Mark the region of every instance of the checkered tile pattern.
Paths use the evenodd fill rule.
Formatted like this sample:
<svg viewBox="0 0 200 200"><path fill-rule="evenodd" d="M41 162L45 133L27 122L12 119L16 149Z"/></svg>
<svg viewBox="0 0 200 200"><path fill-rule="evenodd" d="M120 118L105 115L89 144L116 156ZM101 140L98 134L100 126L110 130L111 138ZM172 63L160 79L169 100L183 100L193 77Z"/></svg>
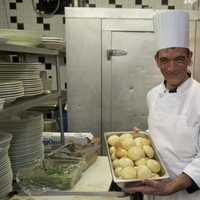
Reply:
<svg viewBox="0 0 200 200"><path fill-rule="evenodd" d="M44 18L36 14L33 9L32 4L32 0L6 0L5 2L7 5L9 26L10 28L34 30L43 32L44 30L46 36L56 35L59 36L64 37L64 28L63 24L65 24L64 13L64 7L58 11L63 14L57 14L51 18ZM89 7L98 7L121 8L139 8L146 9L144 8L163 9L185 9L184 1L176 0L85 0L84 6ZM61 6L73 6L72 0L64 0ZM38 9L42 4L42 0L35 0L35 5ZM2 4L0 1L0 5Z"/></svg>
<svg viewBox="0 0 200 200"><path fill-rule="evenodd" d="M64 8L59 11L63 14L57 14L50 18L45 18L36 14L33 9L32 4L32 0L0 0L0 28L4 28L7 27L16 29L27 30L31 30L41 32L45 36L49 36L64 37L65 21L64 12ZM85 7L94 7L117 8L139 8L144 9L148 8L159 9L190 9L184 5L184 0L85 0ZM55 60L52 60L52 57L48 57L38 56L40 57L34 57L34 60L31 56L27 61L42 62L45 66L43 70L46 70L48 74L48 78L52 80L53 85L52 88L56 89L55 63ZM66 87L67 85L65 81L65 67L60 67L63 71L61 79L63 79L62 88ZM72 0L64 0L65 5L69 6L73 6ZM65 66L66 59L63 55L60 59L61 61L61 65ZM36 8L42 0L35 0ZM16 57L14 61L19 61Z"/></svg>

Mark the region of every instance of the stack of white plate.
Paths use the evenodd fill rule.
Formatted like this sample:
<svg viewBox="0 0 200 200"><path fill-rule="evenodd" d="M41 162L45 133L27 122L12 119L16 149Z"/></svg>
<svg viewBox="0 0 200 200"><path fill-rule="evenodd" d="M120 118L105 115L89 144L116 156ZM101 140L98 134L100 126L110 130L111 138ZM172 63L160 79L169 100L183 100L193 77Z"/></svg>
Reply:
<svg viewBox="0 0 200 200"><path fill-rule="evenodd" d="M21 81L12 81L0 80L0 99L4 99L6 103L7 102L10 102L16 100L16 98L23 97L24 95L24 89L23 82ZM1 74L0 76L2 76L1 71L0 74Z"/></svg>
<svg viewBox="0 0 200 200"><path fill-rule="evenodd" d="M0 44L5 44L7 40L8 39L0 37Z"/></svg>
<svg viewBox="0 0 200 200"><path fill-rule="evenodd" d="M43 119L42 114L35 112L29 112L27 111L17 116L13 116L10 120L5 119L1 119L0 122L0 129L8 132L12 133L13 137L9 151L9 155L11 160L13 173L15 178L16 172L17 174L18 169L31 166L40 159L42 159L44 155L44 149L42 141L43 121Z"/></svg>
<svg viewBox="0 0 200 200"><path fill-rule="evenodd" d="M12 191L12 182L13 178L11 166L10 160L8 155L8 151L12 137L10 134L0 133L0 198L5 197L8 193Z"/></svg>
<svg viewBox="0 0 200 200"><path fill-rule="evenodd" d="M4 106L5 100L0 98L0 111L3 110Z"/></svg>
<svg viewBox="0 0 200 200"><path fill-rule="evenodd" d="M43 88L42 81L40 77L40 70L42 65L37 63L1 63L0 66L0 81L3 80L18 80L23 82L24 92L24 96L28 96L37 95L43 93Z"/></svg>
<svg viewBox="0 0 200 200"><path fill-rule="evenodd" d="M28 46L33 47L39 45L41 42L41 33L33 31L22 30L10 29L0 29L0 38L6 39L8 44L19 45Z"/></svg>
<svg viewBox="0 0 200 200"><path fill-rule="evenodd" d="M55 37L42 37L42 44L46 47L44 48L53 49L60 50L65 48L65 42L63 38Z"/></svg>

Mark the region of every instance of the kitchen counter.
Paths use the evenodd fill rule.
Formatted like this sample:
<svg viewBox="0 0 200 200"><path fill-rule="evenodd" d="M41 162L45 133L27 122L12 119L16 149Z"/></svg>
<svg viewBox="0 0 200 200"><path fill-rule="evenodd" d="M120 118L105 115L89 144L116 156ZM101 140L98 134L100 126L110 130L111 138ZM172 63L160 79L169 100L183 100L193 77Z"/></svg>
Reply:
<svg viewBox="0 0 200 200"><path fill-rule="evenodd" d="M112 180L112 178L107 157L103 156L99 156L93 165L92 165L83 173L81 178L74 187L69 191L83 191L87 192L104 191L108 191ZM65 200L63 199L72 200L86 200L84 199L91 200L117 200L121 199L126 200L130 199L130 197L119 198L115 197L99 196L52 196L40 196L22 197L18 195L13 196L10 200Z"/></svg>
<svg viewBox="0 0 200 200"><path fill-rule="evenodd" d="M109 189L110 184L112 180L112 176L111 175L108 160L109 159L105 156L99 156L95 162L83 173L81 178L74 187L71 191L108 191Z"/></svg>

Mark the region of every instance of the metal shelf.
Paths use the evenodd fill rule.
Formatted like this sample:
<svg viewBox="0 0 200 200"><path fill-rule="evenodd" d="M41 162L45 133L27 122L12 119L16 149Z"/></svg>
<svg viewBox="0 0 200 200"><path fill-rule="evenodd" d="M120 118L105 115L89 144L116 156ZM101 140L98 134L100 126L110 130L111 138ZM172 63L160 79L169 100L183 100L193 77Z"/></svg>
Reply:
<svg viewBox="0 0 200 200"><path fill-rule="evenodd" d="M5 44L1 44L0 47L0 51L6 52L23 53L36 54L51 55L55 55L55 56L59 54L59 51L58 50L54 50L37 47L30 47L17 45Z"/></svg>
<svg viewBox="0 0 200 200"><path fill-rule="evenodd" d="M56 61L56 66L57 86L57 93L51 93L53 94L35 96L31 98L25 98L17 99L16 101L9 105L5 106L4 110L0 111L0 117L3 116L12 114L14 112L20 112L28 109L32 107L40 104L49 100L57 99L58 101L59 109L60 121L61 139L61 143L64 144L64 134L63 117L62 112L61 91L61 82L60 78L59 59L59 53L62 53L58 50L53 50L44 48L30 47L17 45L5 44L1 44L0 47L0 52L2 53L6 53L10 52L20 54L23 56L27 54L44 55L50 55L55 57Z"/></svg>
<svg viewBox="0 0 200 200"><path fill-rule="evenodd" d="M23 111L28 109L34 106L38 105L42 105L42 103L43 103L50 100L57 100L59 96L60 96L58 92L54 92L56 93L47 94L43 94L31 97L26 97L20 98L15 101L4 106L4 108L1 112L0 110L0 116L10 115L11 113L15 113Z"/></svg>

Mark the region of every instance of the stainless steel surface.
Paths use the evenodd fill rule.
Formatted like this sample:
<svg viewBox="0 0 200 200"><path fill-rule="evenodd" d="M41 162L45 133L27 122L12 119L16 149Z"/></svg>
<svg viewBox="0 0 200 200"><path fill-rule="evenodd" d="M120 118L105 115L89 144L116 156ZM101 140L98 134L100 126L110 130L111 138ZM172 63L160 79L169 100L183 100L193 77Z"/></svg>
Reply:
<svg viewBox="0 0 200 200"><path fill-rule="evenodd" d="M53 99L51 100L46 101L41 103L43 104L37 105L32 107L33 110L37 110L42 112L43 111L50 110L54 110L57 106L58 108L58 99ZM63 106L67 101L67 90L63 90L61 92L62 102ZM57 91L51 91L54 93Z"/></svg>
<svg viewBox="0 0 200 200"><path fill-rule="evenodd" d="M150 9L142 9L124 8L120 9L112 8L80 8L65 7L65 14L66 18L101 18L120 19L151 19L155 13L157 13L165 11L166 10L160 9L162 10ZM190 11L186 10L186 11L191 13L190 14L191 19L195 19L194 18L198 19L200 13L198 12L200 11ZM79 0L75 0L77 1Z"/></svg>
<svg viewBox="0 0 200 200"><path fill-rule="evenodd" d="M60 141L63 146L65 144L64 133L63 117L63 113L62 109L63 110L62 106L63 106L62 104L61 85L60 71L59 66L60 68L59 61L59 57L57 54L56 59L56 69L57 85L57 90L59 95L58 98L59 114L59 120L60 130L61 136Z"/></svg>
<svg viewBox="0 0 200 200"><path fill-rule="evenodd" d="M65 8L66 22L67 66L68 98L68 107L69 131L89 131L102 138L102 132L118 130L130 130L133 126L137 126L142 129L147 129L147 112L146 97L147 91L161 81L162 77L154 61L155 47L155 35L153 29L152 17L156 13L164 11L162 10L120 9L98 8ZM190 26L190 44L194 54L194 64L191 68L194 73L194 77L200 80L200 69L199 71L200 60L198 55L200 50L199 42L196 41L200 36L200 28L198 19L200 19L200 13L196 11L191 11L190 14L191 21ZM108 58L107 49L119 49L127 51L129 54L122 56L113 56Z"/></svg>
<svg viewBox="0 0 200 200"><path fill-rule="evenodd" d="M20 112L28 109L32 107L37 105L41 105L43 102L51 100L54 100L58 98L59 94L56 92L57 93L48 94L44 94L31 97L26 98L22 98L17 100L14 102L4 106L4 108L1 112L0 110L0 115L1 117L7 115L11 115L11 114Z"/></svg>
<svg viewBox="0 0 200 200"><path fill-rule="evenodd" d="M67 72L67 84L68 116L68 125L69 131L78 132L92 132L94 135L99 136L101 132L101 20L95 19L66 19L66 32Z"/></svg>
<svg viewBox="0 0 200 200"><path fill-rule="evenodd" d="M136 184L136 185L142 183L143 179L121 179L115 176L115 175L114 171L111 157L110 153L110 149L108 144L107 141L109 136L114 135L120 135L125 133L129 133L131 134L134 132L108 132L104 134L104 138L106 142L107 156L108 154L109 163L111 172L113 179L113 180L119 187L124 188L125 184L129 183ZM133 138L142 137L147 137L151 142L151 146L153 147L155 154L155 159L158 160L161 165L161 172L160 177L154 178L151 179L154 180L159 180L168 179L169 177L169 175L165 166L154 144L150 136L151 135L146 132L141 133L135 134L134 134Z"/></svg>
<svg viewBox="0 0 200 200"><path fill-rule="evenodd" d="M155 46L154 34L150 28L148 33L147 31L139 32L135 31L129 32L125 30L118 32L117 31L113 32L108 31L108 35L110 32L110 37L106 38L103 42L109 47L111 43L111 48L116 49L125 49L128 53L126 56L114 57L108 62L103 62L102 68L103 90L102 92L104 98L105 97L104 92L108 95L102 101L103 117L102 121L103 125L103 132L109 131L131 130L135 126L145 129L147 128L147 114L146 95L150 88L151 88L161 81L161 76L159 71L154 62ZM107 59L104 56L103 59Z"/></svg>
<svg viewBox="0 0 200 200"><path fill-rule="evenodd" d="M127 195L123 192L107 192L101 191L97 192L99 191L91 192L93 191L89 192L84 192L80 191L82 192L74 191L57 191L59 192L53 191L54 192L48 191L50 192L43 193L42 195L40 194L39 196L99 196L116 197L124 197ZM34 195L35 197L35 194Z"/></svg>
<svg viewBox="0 0 200 200"><path fill-rule="evenodd" d="M196 30L196 41L194 47L195 51L193 52L195 56L194 63L193 74L195 79L200 82L200 55L199 57L200 53L200 41L199 43L200 39L200 22L199 20L193 23L195 23L197 25L195 26Z"/></svg>

